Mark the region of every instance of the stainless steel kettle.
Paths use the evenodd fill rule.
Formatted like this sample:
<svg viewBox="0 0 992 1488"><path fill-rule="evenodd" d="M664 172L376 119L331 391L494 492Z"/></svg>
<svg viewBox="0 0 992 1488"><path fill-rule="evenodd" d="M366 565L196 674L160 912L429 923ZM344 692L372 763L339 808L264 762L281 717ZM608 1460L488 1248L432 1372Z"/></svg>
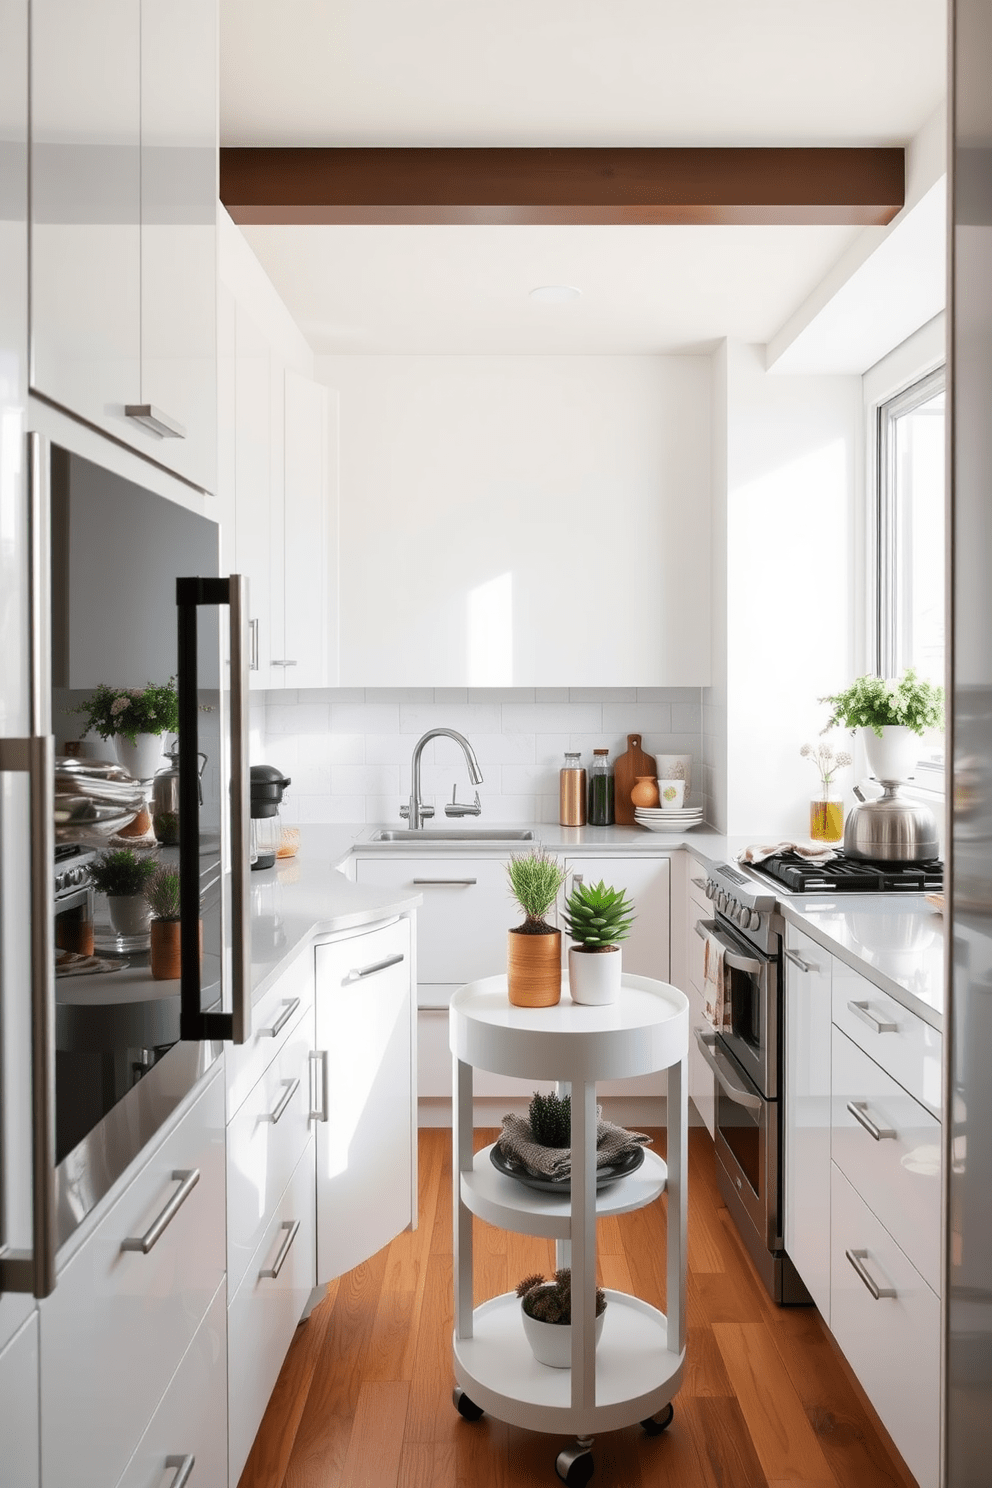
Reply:
<svg viewBox="0 0 992 1488"><path fill-rule="evenodd" d="M844 835L844 851L848 857L886 862L921 862L939 857L937 822L932 811L925 805L899 797L897 782L881 782L883 794L879 799L867 799L857 784L853 790L861 804L853 808L847 818Z"/></svg>

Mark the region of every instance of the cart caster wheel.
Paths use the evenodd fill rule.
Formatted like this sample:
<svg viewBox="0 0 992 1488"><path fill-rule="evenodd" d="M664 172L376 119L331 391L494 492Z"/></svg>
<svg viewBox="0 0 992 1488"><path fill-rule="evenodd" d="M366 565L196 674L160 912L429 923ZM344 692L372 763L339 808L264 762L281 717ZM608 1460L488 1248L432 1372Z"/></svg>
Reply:
<svg viewBox="0 0 992 1488"><path fill-rule="evenodd" d="M594 1464L591 1452L587 1449L572 1448L562 1451L556 1459L556 1471L559 1478L571 1488L582 1488L588 1484L594 1473Z"/></svg>
<svg viewBox="0 0 992 1488"><path fill-rule="evenodd" d="M649 1436L657 1436L664 1432L672 1422L674 1415L674 1406L670 1403L655 1415L641 1422L642 1427Z"/></svg>
<svg viewBox="0 0 992 1488"><path fill-rule="evenodd" d="M456 1386L453 1391L453 1402L456 1409L465 1420L471 1422L478 1421L484 1414L483 1410L474 1403L464 1392L460 1387Z"/></svg>

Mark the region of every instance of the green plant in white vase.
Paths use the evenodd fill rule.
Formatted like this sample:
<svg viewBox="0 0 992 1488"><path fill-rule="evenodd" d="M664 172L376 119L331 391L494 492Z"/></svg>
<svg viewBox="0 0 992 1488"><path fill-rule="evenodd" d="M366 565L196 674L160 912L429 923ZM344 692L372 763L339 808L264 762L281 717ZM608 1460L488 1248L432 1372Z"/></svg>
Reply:
<svg viewBox="0 0 992 1488"><path fill-rule="evenodd" d="M139 854L129 847L103 852L93 863L90 870L93 888L106 895L111 923L118 936L130 939L145 936L148 932L150 912L145 897L146 886L155 872L155 859Z"/></svg>
<svg viewBox="0 0 992 1488"><path fill-rule="evenodd" d="M619 942L627 937L634 917L625 890L607 887L604 881L588 885L577 879L563 909L563 920L574 943L569 949L569 972L570 994L573 1001L589 1005L598 1005L615 1001L619 993L621 974L621 952Z"/></svg>
<svg viewBox="0 0 992 1488"><path fill-rule="evenodd" d="M942 729L944 724L944 693L942 687L918 677L911 666L899 679L885 679L869 674L862 676L840 693L823 697L819 701L829 704L832 711L823 732L837 725L861 731L870 770L881 781L899 782L910 774L919 755L918 739L929 729Z"/></svg>
<svg viewBox="0 0 992 1488"><path fill-rule="evenodd" d="M178 733L179 722L177 694L174 677L161 684L148 682L144 688L114 688L101 683L87 700L69 711L85 714L84 735L92 730L105 740L112 740L121 765L134 779L148 779L153 775L164 752L163 734Z"/></svg>

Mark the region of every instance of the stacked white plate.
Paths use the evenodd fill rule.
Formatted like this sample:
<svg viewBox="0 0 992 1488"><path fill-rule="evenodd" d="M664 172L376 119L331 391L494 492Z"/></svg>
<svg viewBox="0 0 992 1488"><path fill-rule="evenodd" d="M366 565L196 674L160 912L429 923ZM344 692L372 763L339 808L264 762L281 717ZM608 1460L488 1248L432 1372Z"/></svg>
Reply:
<svg viewBox="0 0 992 1488"><path fill-rule="evenodd" d="M704 818L702 806L692 806L671 810L636 807L634 813L636 822L649 830L665 832L684 832L702 823Z"/></svg>

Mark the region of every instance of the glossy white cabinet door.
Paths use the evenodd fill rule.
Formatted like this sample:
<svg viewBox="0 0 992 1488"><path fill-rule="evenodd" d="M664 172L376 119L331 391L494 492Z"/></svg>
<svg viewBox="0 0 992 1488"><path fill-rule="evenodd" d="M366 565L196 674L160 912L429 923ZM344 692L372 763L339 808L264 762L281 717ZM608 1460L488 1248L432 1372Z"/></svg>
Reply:
<svg viewBox="0 0 992 1488"><path fill-rule="evenodd" d="M832 994L834 1024L939 1119L942 1111L942 1038L940 1032L841 961L835 959Z"/></svg>
<svg viewBox="0 0 992 1488"><path fill-rule="evenodd" d="M471 980L506 971L507 931L522 918L509 897L505 863L501 858L419 857L360 859L355 867L359 883L395 887L421 894L424 901L417 911L417 971L421 987L432 987L431 1000L437 1003L439 986L455 988Z"/></svg>
<svg viewBox="0 0 992 1488"><path fill-rule="evenodd" d="M40 1483L39 1376L39 1332L37 1315L33 1315L0 1353L0 1475L5 1483L17 1488L37 1488Z"/></svg>
<svg viewBox="0 0 992 1488"><path fill-rule="evenodd" d="M235 472L236 512L234 570L248 576L250 619L256 630L257 667L249 672L249 684L254 690L282 685L282 672L272 668L270 659L283 657L282 625L274 634L276 618L272 603L272 562L281 563L281 504L273 516L271 476L273 430L272 425L271 357L268 342L249 314L239 302L236 308L235 422L236 426ZM273 529L279 533L279 544L273 544Z"/></svg>
<svg viewBox="0 0 992 1488"><path fill-rule="evenodd" d="M31 273L31 386L50 399L133 445L135 429L124 413L125 404L139 402L141 337L140 226L141 192L140 5L134 0L33 0L32 9Z"/></svg>
<svg viewBox="0 0 992 1488"><path fill-rule="evenodd" d="M386 927L316 948L316 1034L318 1051L326 1051L329 1110L327 1121L317 1123L317 1281L325 1282L361 1263L412 1223L416 1214L414 1188L416 1128L416 1094L413 1078L413 1012L410 923L402 920Z"/></svg>
<svg viewBox="0 0 992 1488"><path fill-rule="evenodd" d="M822 947L787 925L785 971L785 1009L784 1178L785 1198L784 1237L786 1250L825 1320L831 1322L830 1273L831 1039L831 957Z"/></svg>
<svg viewBox="0 0 992 1488"><path fill-rule="evenodd" d="M184 428L183 438L163 438L142 429L147 454L208 491L217 490L216 320L216 217L218 190L217 117L217 10L213 0L141 0L141 397L135 401L152 404Z"/></svg>
<svg viewBox="0 0 992 1488"><path fill-rule="evenodd" d="M289 369L285 374L284 433L284 662L283 672L286 687L324 687L337 681L329 670L330 631L328 617L329 528L326 493L327 389Z"/></svg>

